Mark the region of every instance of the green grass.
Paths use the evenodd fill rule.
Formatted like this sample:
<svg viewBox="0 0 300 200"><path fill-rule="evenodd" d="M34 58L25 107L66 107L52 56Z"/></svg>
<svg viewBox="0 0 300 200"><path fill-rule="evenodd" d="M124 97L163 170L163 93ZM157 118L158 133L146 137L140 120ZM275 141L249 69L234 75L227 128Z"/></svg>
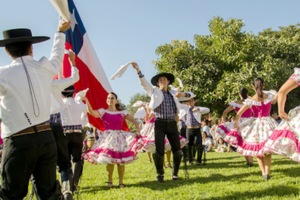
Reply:
<svg viewBox="0 0 300 200"><path fill-rule="evenodd" d="M229 199L262 199L266 200L283 199L300 199L300 169L299 164L282 157L275 155L272 157L271 178L268 182L261 178L261 173L255 159L253 167L248 167L245 162L245 159L237 153L207 153L207 165L198 167L194 165L188 166L189 180L185 179L183 170L180 170L179 176L183 179L176 181L171 181L171 169L165 169L165 181L162 185L156 182L156 175L155 168L153 163L148 163L147 158L145 153L140 153L137 161L132 164L126 165L124 182L127 188L121 189L118 188L118 177L117 168L115 165L114 177L113 181L114 185L113 189L108 189L106 185L107 177L105 165L95 165L85 162L83 175L80 181L80 193L75 195L74 199L82 200L121 199L141 199L145 200L152 199L173 199L177 200L186 199L222 200Z"/></svg>
<svg viewBox="0 0 300 200"><path fill-rule="evenodd" d="M165 169L165 181L162 185L156 182L156 174L154 164L147 163L147 158L145 153L141 153L138 160L132 164L126 165L124 183L127 185L125 189L118 189L118 179L117 168L115 168L114 177L113 181L115 185L113 189L107 189L106 185L107 177L105 165L94 165L86 162L84 166L84 171L80 183L80 192L74 199L179 199L205 199L209 200L228 199L300 199L300 171L299 164L282 157L277 156L273 156L271 171L271 180L268 182L261 178L261 173L256 161L254 162L254 166L250 168L246 164L243 157L236 153L207 153L207 165L199 167L195 166L188 166L189 175L189 179L184 179L184 174L182 169L179 175L182 179L178 181L171 181L171 169Z"/></svg>

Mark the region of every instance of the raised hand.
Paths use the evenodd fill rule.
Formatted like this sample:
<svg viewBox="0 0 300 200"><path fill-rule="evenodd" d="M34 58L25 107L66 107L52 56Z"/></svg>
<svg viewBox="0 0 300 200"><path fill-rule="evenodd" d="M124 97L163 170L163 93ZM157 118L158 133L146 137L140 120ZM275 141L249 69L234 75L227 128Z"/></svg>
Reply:
<svg viewBox="0 0 300 200"><path fill-rule="evenodd" d="M135 62L133 62L131 63L133 67L137 72L138 74L140 71L138 64Z"/></svg>
<svg viewBox="0 0 300 200"><path fill-rule="evenodd" d="M71 23L71 21L67 22L65 21L61 23L60 23L58 27L58 31L60 32L64 32L68 30L69 30Z"/></svg>

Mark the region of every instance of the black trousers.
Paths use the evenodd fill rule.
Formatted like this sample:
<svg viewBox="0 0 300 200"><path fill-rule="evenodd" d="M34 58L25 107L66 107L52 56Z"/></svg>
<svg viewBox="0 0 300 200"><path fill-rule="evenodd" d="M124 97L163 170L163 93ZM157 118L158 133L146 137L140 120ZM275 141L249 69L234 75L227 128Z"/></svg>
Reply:
<svg viewBox="0 0 300 200"><path fill-rule="evenodd" d="M166 136L170 143L172 152L178 152L176 151L180 150L180 146L179 133L177 129L177 124L175 120L170 121L166 121L158 119L156 119L155 122L155 138L156 152L160 154L160 155L164 155L165 148L164 150L165 136Z"/></svg>
<svg viewBox="0 0 300 200"><path fill-rule="evenodd" d="M69 157L67 142L65 139L65 138L62 126L60 123L56 123L54 124L50 124L52 129L53 134L56 142L57 148L57 164L59 168L59 172L71 169L71 165Z"/></svg>
<svg viewBox="0 0 300 200"><path fill-rule="evenodd" d="M187 128L186 130L186 134L188 141L189 139L188 148L188 159L190 163L193 161L193 155L195 149L197 153L197 163L201 163L203 150L202 144L202 140L200 128L194 129Z"/></svg>
<svg viewBox="0 0 300 200"><path fill-rule="evenodd" d="M65 139L67 143L68 151L69 155L69 159L71 162L71 159L74 163L80 161L81 161L81 157L83 145L83 140L82 133L79 133L76 132L72 133L66 133L65 135Z"/></svg>
<svg viewBox="0 0 300 200"><path fill-rule="evenodd" d="M164 147L165 137L166 135L170 143L172 152L173 152L173 164L172 175L177 176L178 174L180 164L181 160L182 154L180 147L179 133L177 129L177 124L175 120L168 120L156 119L155 122L155 139L156 151L153 155L155 164L156 166L157 174L161 176L164 175L163 163L164 151Z"/></svg>
<svg viewBox="0 0 300 200"><path fill-rule="evenodd" d="M182 127L180 130L180 135L185 138L187 138L186 135L186 127ZM185 145L182 149L184 159L187 159L187 148Z"/></svg>
<svg viewBox="0 0 300 200"><path fill-rule="evenodd" d="M35 180L38 195L42 199L48 199L54 195L57 189L56 180L56 170L57 150L54 136L51 130L41 132L14 137L4 138L4 144L1 167L1 182L2 192L6 195L8 199L15 200L22 199L27 195L28 189L28 184L32 173Z"/></svg>

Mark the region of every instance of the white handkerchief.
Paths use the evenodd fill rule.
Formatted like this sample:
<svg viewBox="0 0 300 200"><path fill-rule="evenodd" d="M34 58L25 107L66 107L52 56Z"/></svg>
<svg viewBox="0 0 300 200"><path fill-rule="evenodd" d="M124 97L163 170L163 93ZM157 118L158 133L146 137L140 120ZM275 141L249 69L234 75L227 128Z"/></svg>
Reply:
<svg viewBox="0 0 300 200"><path fill-rule="evenodd" d="M146 111L145 113L145 109L146 108L142 107L141 108L140 107L134 115L134 118L137 119L143 119L145 117Z"/></svg>
<svg viewBox="0 0 300 200"><path fill-rule="evenodd" d="M60 16L66 21L70 21L69 13L68 4L67 0L50 0L50 1L54 7L57 11Z"/></svg>
<svg viewBox="0 0 300 200"><path fill-rule="evenodd" d="M176 78L178 81L181 88L183 87L183 84L181 80L182 79Z"/></svg>
<svg viewBox="0 0 300 200"><path fill-rule="evenodd" d="M131 106L135 107L139 107L146 104L144 103L146 102L138 101L136 102Z"/></svg>
<svg viewBox="0 0 300 200"><path fill-rule="evenodd" d="M110 79L110 80L114 80L116 78L120 78L128 68L129 66L132 62L133 61L129 62L124 65L119 66L118 70Z"/></svg>
<svg viewBox="0 0 300 200"><path fill-rule="evenodd" d="M86 90L81 91L76 94L74 99L77 104L80 104L81 100L81 97L85 97L87 92L89 89L88 87Z"/></svg>

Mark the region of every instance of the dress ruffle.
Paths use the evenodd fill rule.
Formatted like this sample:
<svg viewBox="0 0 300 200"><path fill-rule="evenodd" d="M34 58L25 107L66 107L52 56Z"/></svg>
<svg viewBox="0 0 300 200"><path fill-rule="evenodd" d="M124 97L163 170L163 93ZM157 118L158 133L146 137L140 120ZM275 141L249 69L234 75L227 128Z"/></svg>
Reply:
<svg viewBox="0 0 300 200"><path fill-rule="evenodd" d="M107 130L103 132L102 139L97 141L93 147L89 150L83 153L82 156L85 160L94 164L126 164L131 163L138 159L137 154L138 152L144 145L142 138L133 133L128 132L121 130Z"/></svg>
<svg viewBox="0 0 300 200"><path fill-rule="evenodd" d="M290 111L288 115L290 121L283 120L273 133L269 138L265 145L265 152L268 152L275 153L282 156L287 157L295 161L300 163L300 146L299 141L300 129L300 106L298 106Z"/></svg>
<svg viewBox="0 0 300 200"><path fill-rule="evenodd" d="M144 143L143 151L144 150L150 153L155 153L156 149L155 142L155 138L154 123L147 123L149 124L145 124L145 125L141 131L141 136ZM187 145L188 141L187 139L179 135L181 148ZM165 151L169 151L171 150L171 146L168 139L166 137L165 140Z"/></svg>
<svg viewBox="0 0 300 200"><path fill-rule="evenodd" d="M224 140L232 145L236 146L238 152L244 156L252 156L260 157L264 156L264 153L269 153L266 151L264 151L264 146L266 142L277 126L276 121L270 117L263 117L259 118L251 118L245 121L239 125L239 132L235 129L230 130Z"/></svg>
<svg viewBox="0 0 300 200"><path fill-rule="evenodd" d="M235 122L228 122L223 124L222 124L217 127L215 132L215 136L217 140L220 138L225 139L225 138L231 129L234 129L234 126ZM247 120L252 119L250 118L240 118L239 124L240 124ZM230 141L226 141L227 143ZM234 144L229 143L232 145Z"/></svg>

